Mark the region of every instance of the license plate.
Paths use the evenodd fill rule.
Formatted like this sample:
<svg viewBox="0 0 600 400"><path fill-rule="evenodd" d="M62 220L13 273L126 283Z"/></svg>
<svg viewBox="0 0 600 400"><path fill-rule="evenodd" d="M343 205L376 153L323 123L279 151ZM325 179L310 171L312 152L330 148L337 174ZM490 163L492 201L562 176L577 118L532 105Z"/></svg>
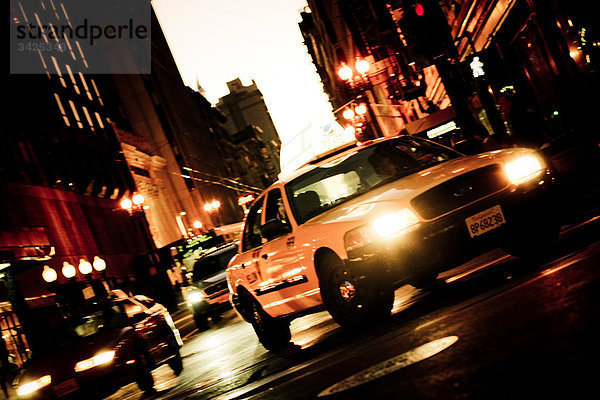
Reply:
<svg viewBox="0 0 600 400"><path fill-rule="evenodd" d="M500 206L497 205L465 219L466 224L471 238L484 234L491 230L495 229L502 225L506 222Z"/></svg>
<svg viewBox="0 0 600 400"><path fill-rule="evenodd" d="M73 378L67 380L53 386L53 389L57 397L60 397L76 391L80 388L79 387L77 381Z"/></svg>

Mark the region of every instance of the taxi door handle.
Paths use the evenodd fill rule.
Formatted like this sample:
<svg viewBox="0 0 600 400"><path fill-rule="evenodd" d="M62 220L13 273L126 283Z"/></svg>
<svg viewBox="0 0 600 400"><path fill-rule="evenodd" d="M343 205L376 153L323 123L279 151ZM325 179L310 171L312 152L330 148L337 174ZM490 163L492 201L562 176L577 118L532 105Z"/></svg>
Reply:
<svg viewBox="0 0 600 400"><path fill-rule="evenodd" d="M261 257L266 260L268 258L268 254L266 253L261 256Z"/></svg>

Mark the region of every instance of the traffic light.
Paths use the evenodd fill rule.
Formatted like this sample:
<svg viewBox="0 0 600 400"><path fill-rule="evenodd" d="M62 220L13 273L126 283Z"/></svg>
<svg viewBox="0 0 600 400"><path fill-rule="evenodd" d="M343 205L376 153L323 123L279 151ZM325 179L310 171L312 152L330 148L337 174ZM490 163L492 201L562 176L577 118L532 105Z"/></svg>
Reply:
<svg viewBox="0 0 600 400"><path fill-rule="evenodd" d="M406 42L409 56L411 60L416 63L417 69L421 69L432 64L434 58L444 53L445 47L448 44L450 36L447 20L439 3L439 0L403 0L401 4L403 12L402 17L398 23Z"/></svg>

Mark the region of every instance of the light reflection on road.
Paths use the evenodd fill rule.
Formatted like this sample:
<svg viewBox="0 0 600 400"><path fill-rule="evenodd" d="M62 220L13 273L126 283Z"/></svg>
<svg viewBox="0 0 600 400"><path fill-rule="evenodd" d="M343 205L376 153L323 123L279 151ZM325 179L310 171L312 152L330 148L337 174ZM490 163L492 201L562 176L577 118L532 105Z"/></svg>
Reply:
<svg viewBox="0 0 600 400"><path fill-rule="evenodd" d="M135 383L125 386L107 399L111 400L120 400L173 398L177 397L177 393L183 391L188 394L201 392L216 384L222 384L233 379L242 372L247 372L253 368L259 369L257 365L276 357L265 350L260 344L250 324L243 321L232 310L223 315L223 319L206 331L202 332L194 329L184 337L184 345L181 350L184 361L184 370L180 376L175 376L168 366L162 366L154 371L156 394L144 396ZM293 320L290 326L293 343L301 349L307 349L327 339L342 328L324 311ZM408 286L404 286L396 290L393 313L397 313L412 306L427 296L428 292ZM480 259L473 263L440 278L444 279L448 276L469 275L464 271L473 271L473 264L481 265L484 259ZM502 261L505 253L499 254L488 254L485 260L488 266L495 264L494 260ZM182 327L194 321L187 315L177 319L177 326Z"/></svg>

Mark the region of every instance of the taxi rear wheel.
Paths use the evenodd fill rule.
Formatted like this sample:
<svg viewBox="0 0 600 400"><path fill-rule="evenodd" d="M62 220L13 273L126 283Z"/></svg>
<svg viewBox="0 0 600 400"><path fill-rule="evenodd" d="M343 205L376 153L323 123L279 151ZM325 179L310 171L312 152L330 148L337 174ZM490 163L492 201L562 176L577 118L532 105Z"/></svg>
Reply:
<svg viewBox="0 0 600 400"><path fill-rule="evenodd" d="M270 351L277 351L287 347L291 338L291 334L289 321L285 320L280 320L274 319L268 315L256 301L248 299L249 303L247 309L249 313L249 320L252 325L259 340L263 346Z"/></svg>
<svg viewBox="0 0 600 400"><path fill-rule="evenodd" d="M323 258L320 271L320 287L323 300L327 309L337 323L346 327L357 327L385 319L390 316L394 300L394 291L390 288L382 287L368 281L366 277L358 277L345 267L342 261L334 255L328 255Z"/></svg>
<svg viewBox="0 0 600 400"><path fill-rule="evenodd" d="M194 316L194 321L197 328L201 331L208 330L209 328L208 319L207 321L207 316L203 314L197 314L195 315Z"/></svg>

